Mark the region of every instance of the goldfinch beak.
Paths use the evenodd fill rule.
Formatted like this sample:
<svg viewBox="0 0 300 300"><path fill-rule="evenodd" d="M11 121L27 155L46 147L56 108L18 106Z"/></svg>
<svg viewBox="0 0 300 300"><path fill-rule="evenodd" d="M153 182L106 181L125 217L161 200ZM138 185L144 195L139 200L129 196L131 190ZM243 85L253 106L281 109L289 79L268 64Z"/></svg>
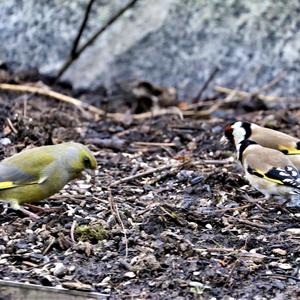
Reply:
<svg viewBox="0 0 300 300"><path fill-rule="evenodd" d="M228 141L226 137L224 136L220 139L220 143L223 144L223 145L228 143Z"/></svg>

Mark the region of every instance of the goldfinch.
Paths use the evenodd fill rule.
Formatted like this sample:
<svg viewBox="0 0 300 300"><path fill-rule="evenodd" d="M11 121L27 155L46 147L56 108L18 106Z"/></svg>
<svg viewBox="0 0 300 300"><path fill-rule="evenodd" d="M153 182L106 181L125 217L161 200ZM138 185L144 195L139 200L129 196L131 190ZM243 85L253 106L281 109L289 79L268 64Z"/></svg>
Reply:
<svg viewBox="0 0 300 300"><path fill-rule="evenodd" d="M295 165L298 170L300 170L300 139L291 136L281 132L267 128L259 126L253 123L239 121L226 125L225 130L225 135L227 139L237 147L238 144L245 139L249 139L264 147L274 149L279 151L288 156L289 160Z"/></svg>
<svg viewBox="0 0 300 300"><path fill-rule="evenodd" d="M273 195L275 195L287 197L292 194L300 194L300 176L298 170L288 158L289 157L276 150L263 147L251 140L243 140L237 146L238 159L240 160L245 171L245 177L253 187L262 193L267 200Z"/></svg>
<svg viewBox="0 0 300 300"><path fill-rule="evenodd" d="M83 170L92 169L96 169L97 163L93 154L82 144L71 142L64 143L50 146L43 146L23 151L0 162L0 200L10 202L12 208L21 210L32 217L36 216L19 206L27 202L36 202L45 199L58 192L70 181L79 177Z"/></svg>

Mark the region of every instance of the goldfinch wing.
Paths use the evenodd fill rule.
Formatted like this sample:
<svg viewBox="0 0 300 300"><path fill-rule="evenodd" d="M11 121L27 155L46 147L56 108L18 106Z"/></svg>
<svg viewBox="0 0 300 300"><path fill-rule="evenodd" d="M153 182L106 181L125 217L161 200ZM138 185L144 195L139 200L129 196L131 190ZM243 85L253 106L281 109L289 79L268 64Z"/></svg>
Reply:
<svg viewBox="0 0 300 300"><path fill-rule="evenodd" d="M292 166L287 166L284 168L279 168L273 167L269 169L269 170L265 172L259 169L255 169L250 167L248 167L248 171L249 173L265 179L271 182L292 187L299 189L300 189L300 176L298 170Z"/></svg>
<svg viewBox="0 0 300 300"><path fill-rule="evenodd" d="M300 153L300 141L296 143L295 146L289 145L291 146L281 145L279 143L278 148L282 153L283 153L287 155L299 155Z"/></svg>

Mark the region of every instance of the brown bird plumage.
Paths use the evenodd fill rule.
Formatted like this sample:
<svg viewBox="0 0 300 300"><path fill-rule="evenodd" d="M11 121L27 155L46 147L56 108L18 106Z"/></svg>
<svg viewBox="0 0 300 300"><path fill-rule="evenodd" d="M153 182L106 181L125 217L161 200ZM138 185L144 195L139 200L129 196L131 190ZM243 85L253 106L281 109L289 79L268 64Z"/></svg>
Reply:
<svg viewBox="0 0 300 300"><path fill-rule="evenodd" d="M233 122L235 123L228 124L225 128L225 135L236 147L242 140L249 139L264 147L274 149L279 151L286 155L291 162L295 165L298 170L300 170L300 139L294 137L284 133L274 130L256 125L257 124L246 122Z"/></svg>
<svg viewBox="0 0 300 300"><path fill-rule="evenodd" d="M237 146L238 156L245 170L245 176L252 186L264 194L266 198L270 198L271 195L287 196L291 194L300 193L300 176L298 170L288 158L286 155L276 150L263 147L250 140L244 140Z"/></svg>

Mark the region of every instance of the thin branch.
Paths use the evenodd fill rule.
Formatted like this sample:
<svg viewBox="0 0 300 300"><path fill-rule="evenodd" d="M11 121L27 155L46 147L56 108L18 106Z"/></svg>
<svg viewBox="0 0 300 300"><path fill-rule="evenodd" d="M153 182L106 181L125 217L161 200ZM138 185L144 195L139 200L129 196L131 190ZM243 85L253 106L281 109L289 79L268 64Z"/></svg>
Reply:
<svg viewBox="0 0 300 300"><path fill-rule="evenodd" d="M70 237L72 242L75 243L76 243L74 236L75 228L77 224L76 220L74 220L71 227L70 232Z"/></svg>
<svg viewBox="0 0 300 300"><path fill-rule="evenodd" d="M79 42L81 38L82 34L84 30L89 17L90 12L93 4L95 0L90 0L89 4L87 6L83 20L78 32L77 36L76 37L71 51L70 56L71 57L75 59L77 56L77 50Z"/></svg>
<svg viewBox="0 0 300 300"><path fill-rule="evenodd" d="M174 147L177 145L174 143L167 143L151 142L134 142L130 144L132 145L130 146L137 146L135 147L144 146L152 146L156 147L154 146L161 147Z"/></svg>
<svg viewBox="0 0 300 300"><path fill-rule="evenodd" d="M216 66L211 73L207 79L204 83L197 95L192 101L192 103L196 103L200 100L203 93L207 88L208 86L214 78L216 74L220 71L220 68L217 66Z"/></svg>
<svg viewBox="0 0 300 300"><path fill-rule="evenodd" d="M239 211L250 207L256 205L253 203L249 203L251 204L246 204L241 206L235 207L230 207L219 209L214 210L213 213L224 213L230 211Z"/></svg>
<svg viewBox="0 0 300 300"><path fill-rule="evenodd" d="M47 246L42 253L44 254L42 255L46 255L55 242L57 240L52 236L51 235L50 240Z"/></svg>
<svg viewBox="0 0 300 300"><path fill-rule="evenodd" d="M217 165L229 164L234 162L234 158L233 157L229 157L229 158L218 160L206 160L208 159L204 160L195 161L191 164L196 165L204 165L208 164Z"/></svg>
<svg viewBox="0 0 300 300"><path fill-rule="evenodd" d="M14 126L9 118L6 118L6 120L10 129L11 129L14 134L17 134L18 132L18 131Z"/></svg>
<svg viewBox="0 0 300 300"><path fill-rule="evenodd" d="M268 225L263 224L254 222L247 220L231 216L226 216L227 220L230 222L238 222L249 226L256 227L263 229L269 229L272 228Z"/></svg>
<svg viewBox="0 0 300 300"><path fill-rule="evenodd" d="M195 248L194 250L197 252L201 252L205 251L210 252L216 252L221 253L225 252L226 253L231 253L236 252L240 249L231 248L215 247L209 247L205 248Z"/></svg>
<svg viewBox="0 0 300 300"><path fill-rule="evenodd" d="M60 101L66 102L72 104L81 109L85 108L94 113L98 115L105 115L104 111L94 106L90 105L75 98L53 91L49 89L39 87L24 85L9 84L1 83L0 86L0 90L4 90L16 92L34 93L37 94L44 96L50 97Z"/></svg>
<svg viewBox="0 0 300 300"><path fill-rule="evenodd" d="M263 92L265 92L270 89L279 82L286 76L286 72L284 71L281 72L274 78L269 82L267 83L256 91L255 94L259 94Z"/></svg>
<svg viewBox="0 0 300 300"><path fill-rule="evenodd" d="M175 106L171 106L173 107L164 108L166 109L161 108L158 110L151 111L132 115L132 118L136 120L141 120L146 119L157 116L161 116L170 114L179 116L179 118L183 120L183 114L181 110L177 107Z"/></svg>
<svg viewBox="0 0 300 300"><path fill-rule="evenodd" d="M127 259L128 255L128 239L126 229L122 220L121 216L120 216L118 208L116 204L113 200L112 193L110 188L108 188L109 194L109 202L112 215L115 216L116 220L118 221L120 226L121 226L124 236L125 240L125 259Z"/></svg>
<svg viewBox="0 0 300 300"><path fill-rule="evenodd" d="M58 80L72 64L82 53L86 48L93 44L96 39L120 17L130 8L139 0L133 0L128 3L128 4L109 19L89 40L80 47L76 53L76 57L70 57L64 64L58 73L57 77L56 75L56 80Z"/></svg>
<svg viewBox="0 0 300 300"><path fill-rule="evenodd" d="M116 181L111 184L110 187L113 187L125 182L128 182L133 180L139 178L149 175L153 174L154 173L163 171L169 169L173 167L181 167L181 166L186 163L181 163L177 164L173 164L162 166L146 171L138 173L134 175L129 176Z"/></svg>
<svg viewBox="0 0 300 300"><path fill-rule="evenodd" d="M41 87L25 85L21 85L0 83L0 90L10 91L15 92L34 93L40 95L48 97L74 105L82 111L86 109L91 112L98 116L104 116L113 119L117 121L122 121L125 115L124 113L107 113L103 110L80 100L57 92L51 90L47 87ZM170 107L172 108L158 110L153 112L147 112L139 114L133 114L129 116L133 119L138 120L145 119L163 115L170 114L179 115L182 119L182 114L179 108L174 107Z"/></svg>
<svg viewBox="0 0 300 300"><path fill-rule="evenodd" d="M244 98L248 98L254 96L259 99L270 102L275 101L281 101L294 100L298 100L296 99L289 99L284 97L270 96L248 92L243 91L239 90L232 89L220 86L215 86L214 90L215 89L218 92L226 94L230 94L234 92L235 92L237 96Z"/></svg>

